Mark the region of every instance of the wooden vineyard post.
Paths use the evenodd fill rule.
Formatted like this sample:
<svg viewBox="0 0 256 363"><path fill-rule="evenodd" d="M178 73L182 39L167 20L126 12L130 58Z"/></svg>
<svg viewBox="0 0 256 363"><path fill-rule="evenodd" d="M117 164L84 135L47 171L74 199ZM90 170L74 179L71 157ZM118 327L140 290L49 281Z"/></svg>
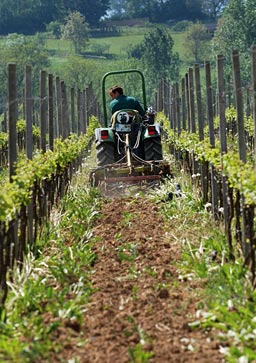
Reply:
<svg viewBox="0 0 256 363"><path fill-rule="evenodd" d="M15 173L15 166L17 159L17 133L16 129L17 117L17 98L16 75L16 64L10 63L8 65L8 115L9 137L8 143L9 147L8 149L9 165L9 178L12 182L12 177Z"/></svg>
<svg viewBox="0 0 256 363"><path fill-rule="evenodd" d="M46 152L46 104L46 73L45 71L41 71L40 74L40 147L43 152Z"/></svg>
<svg viewBox="0 0 256 363"><path fill-rule="evenodd" d="M89 121L90 117L94 112L93 109L93 95L91 86L87 87L86 86L85 93L85 109L86 123L85 121L86 129L89 125Z"/></svg>
<svg viewBox="0 0 256 363"><path fill-rule="evenodd" d="M252 48L252 85L253 103L253 111L254 129L254 156L256 160L256 45L253 45ZM256 169L256 164L255 166L255 171Z"/></svg>
<svg viewBox="0 0 256 363"><path fill-rule="evenodd" d="M75 92L74 88L71 88L70 94L71 100L71 129L72 133L75 133L76 132L75 115Z"/></svg>
<svg viewBox="0 0 256 363"><path fill-rule="evenodd" d="M9 179L12 183L12 178L15 174L15 167L17 160L17 132L16 128L18 112L17 101L17 96L16 73L16 64L10 62L8 65L8 124L9 128L8 139L8 143L9 175ZM7 233L7 239L5 249L6 247L5 267L13 267L14 258L17 254L18 250L17 229L17 223L14 219L13 221L9 222ZM6 268L5 271L6 274Z"/></svg>
<svg viewBox="0 0 256 363"><path fill-rule="evenodd" d="M195 64L194 68L195 74L196 93L197 111L198 122L199 138L200 141L204 140L204 122L202 105L201 86L200 73L200 69L198 64ZM200 167L201 181L202 190L203 204L207 203L208 199L208 192L207 171L207 166L205 162L204 161L200 163Z"/></svg>
<svg viewBox="0 0 256 363"><path fill-rule="evenodd" d="M28 64L25 69L25 110L26 130L26 154L28 158L28 159L32 159L33 145L32 123L33 122L32 117L32 67Z"/></svg>
<svg viewBox="0 0 256 363"><path fill-rule="evenodd" d="M225 99L224 76L224 57L221 55L217 55L217 73L218 85L217 89L218 103L218 108L220 123L220 142L221 158L227 151L226 122L225 112L226 104ZM223 205L223 212L224 216L225 232L229 247L230 258L234 259L231 230L231 215L229 201L229 191L228 178L222 174L222 183Z"/></svg>
<svg viewBox="0 0 256 363"><path fill-rule="evenodd" d="M191 127L190 110L189 93L189 84L188 73L186 73L185 78L186 97L187 109L187 117L188 121L187 128L190 132L191 131Z"/></svg>
<svg viewBox="0 0 256 363"><path fill-rule="evenodd" d="M174 133L176 133L177 127L177 113L176 106L177 108L176 95L176 88L174 84L172 90L173 106L172 123Z"/></svg>
<svg viewBox="0 0 256 363"><path fill-rule="evenodd" d="M61 112L62 116L62 120L63 136L64 139L68 137L70 132L69 125L68 106L67 101L67 97L66 86L64 81L61 81L61 106L62 110Z"/></svg>
<svg viewBox="0 0 256 363"><path fill-rule="evenodd" d="M164 112L167 118L169 118L169 109L170 111L169 105L170 91L169 82L166 80L164 83Z"/></svg>
<svg viewBox="0 0 256 363"><path fill-rule="evenodd" d="M234 84L235 96L237 115L238 133L239 155L240 159L244 162L246 162L246 146L245 142L244 123L243 101L243 97L241 80L240 71L240 64L238 51L234 50L232 54L233 67L234 79Z"/></svg>
<svg viewBox="0 0 256 363"><path fill-rule="evenodd" d="M232 103L231 88L231 79L230 75L228 75L227 80L227 97L228 107L230 107Z"/></svg>
<svg viewBox="0 0 256 363"><path fill-rule="evenodd" d="M209 131L209 136L211 147L214 148L215 146L214 124L213 107L212 89L211 78L211 67L210 62L206 61L205 64L205 68L206 90L206 95L207 111L207 115ZM213 164L210 165L211 173L211 188L212 210L212 214L217 221L218 217L218 194L217 175L216 171L213 165Z"/></svg>
<svg viewBox="0 0 256 363"><path fill-rule="evenodd" d="M181 95L182 114L182 129L185 130L186 130L186 97L185 82L185 78L182 78Z"/></svg>
<svg viewBox="0 0 256 363"><path fill-rule="evenodd" d="M181 130L180 117L180 105L179 90L179 86L178 81L175 85L175 94L176 104L175 108L176 114L177 130L178 135L180 135Z"/></svg>
<svg viewBox="0 0 256 363"><path fill-rule="evenodd" d="M172 84L170 87L170 128L174 130L174 88Z"/></svg>
<svg viewBox="0 0 256 363"><path fill-rule="evenodd" d="M62 115L61 98L61 91L60 78L58 77L56 77L56 96L57 114L56 133L57 137L61 138L63 136L62 121Z"/></svg>
<svg viewBox="0 0 256 363"><path fill-rule="evenodd" d="M32 67L27 64L25 71L25 109L26 131L26 150L27 158L31 160L32 159L33 145L32 122L33 122L32 118L33 109L32 111L33 106L32 99ZM33 235L33 220L34 216L33 209L33 199L32 197L28 204L27 209L27 216L28 220L27 225L27 239L30 246L32 245L34 240Z"/></svg>
<svg viewBox="0 0 256 363"><path fill-rule="evenodd" d="M90 116L94 115L95 117L96 113L95 107L96 105L96 99L93 88L92 82L91 81L89 85L87 88L87 115L88 113L87 122L87 127L89 126L90 118Z"/></svg>
<svg viewBox="0 0 256 363"><path fill-rule="evenodd" d="M82 92L82 133L85 134L86 130L86 92L85 88Z"/></svg>
<svg viewBox="0 0 256 363"><path fill-rule="evenodd" d="M193 73L193 69L191 68L189 68L188 79L189 77L189 92L190 118L190 130L193 134L194 133L196 132L195 113L194 93L194 86Z"/></svg>
<svg viewBox="0 0 256 363"><path fill-rule="evenodd" d="M238 134L239 156L241 161L246 162L246 146L245 135L244 120L243 99L241 78L240 69L240 65L239 54L237 50L234 50L232 54L232 58L234 78L234 85L236 105L237 114ZM250 214L254 210L247 206L246 207L245 202L243 194L241 197L242 215L242 243L243 251L245 258L246 262L247 262L254 267L251 270L253 277L253 281L255 276L255 247L253 243L253 216L251 219Z"/></svg>
<svg viewBox="0 0 256 363"><path fill-rule="evenodd" d="M46 129L47 125L46 114L46 72L41 70L40 75L40 147L44 154L46 151ZM42 182L39 199L40 199L40 215L39 217L40 219L47 216L47 197L45 191L46 183L44 179Z"/></svg>
<svg viewBox="0 0 256 363"><path fill-rule="evenodd" d="M192 68L189 68L188 74L189 90L189 100L190 120L190 126L189 128L190 132L195 133L196 133L195 113L195 108L194 89L194 77L193 73L194 73ZM193 172L193 175L197 175L198 169L197 161L195 160L195 156L193 152L191 155L191 164Z"/></svg>
<svg viewBox="0 0 256 363"><path fill-rule="evenodd" d="M77 121L78 119L77 127L77 131L79 137L81 133L81 92L79 88L77 90Z"/></svg>
<svg viewBox="0 0 256 363"><path fill-rule="evenodd" d="M170 120L170 96L171 98L170 93L171 90L169 82L167 82L166 87L166 109L165 113L166 117Z"/></svg>
<svg viewBox="0 0 256 363"><path fill-rule="evenodd" d="M48 76L48 120L49 140L49 149L52 150L54 149L54 93L53 80L53 76L54 75L50 74Z"/></svg>
<svg viewBox="0 0 256 363"><path fill-rule="evenodd" d="M199 139L200 141L204 139L204 125L203 112L202 105L201 88L200 73L200 69L198 64L195 64L194 69L195 75L196 93L197 113L198 119L198 123Z"/></svg>

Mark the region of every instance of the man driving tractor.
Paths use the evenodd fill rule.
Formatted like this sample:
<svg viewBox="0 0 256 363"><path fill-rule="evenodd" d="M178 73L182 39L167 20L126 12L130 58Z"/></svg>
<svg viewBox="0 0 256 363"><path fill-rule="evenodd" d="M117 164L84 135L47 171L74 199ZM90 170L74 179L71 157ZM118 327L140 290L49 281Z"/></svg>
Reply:
<svg viewBox="0 0 256 363"><path fill-rule="evenodd" d="M115 85L109 89L109 94L112 99L111 103L110 104L111 113L113 114L117 111L124 109L129 109L138 111L141 117L145 116L145 111L137 99L133 97L127 96L123 94L123 88L117 85Z"/></svg>

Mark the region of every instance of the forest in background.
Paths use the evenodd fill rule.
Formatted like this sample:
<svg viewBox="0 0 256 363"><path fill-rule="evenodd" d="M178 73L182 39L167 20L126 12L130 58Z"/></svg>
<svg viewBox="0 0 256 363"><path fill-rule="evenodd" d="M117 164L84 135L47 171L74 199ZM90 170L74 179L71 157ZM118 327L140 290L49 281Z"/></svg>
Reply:
<svg viewBox="0 0 256 363"><path fill-rule="evenodd" d="M93 27L98 26L101 20L105 18L125 19L136 18L146 18L151 22L169 22L173 23L182 20L189 20L193 21L200 20L214 20L220 15L229 1L225 0L147 0L140 1L128 0L78 0L74 1L68 0L2 0L0 3L0 16L1 20L0 27L0 34L16 33L30 34L45 31L48 23L55 22L63 22L70 12L79 11L85 18L87 23Z"/></svg>

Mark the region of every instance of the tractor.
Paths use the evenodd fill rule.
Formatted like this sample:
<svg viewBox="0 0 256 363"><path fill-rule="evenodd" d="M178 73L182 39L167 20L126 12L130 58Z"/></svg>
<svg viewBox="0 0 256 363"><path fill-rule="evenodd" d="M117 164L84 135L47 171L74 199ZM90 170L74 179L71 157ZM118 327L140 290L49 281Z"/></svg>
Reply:
<svg viewBox="0 0 256 363"><path fill-rule="evenodd" d="M148 183L152 181L160 180L171 173L169 163L163 160L161 137L161 125L155 122L156 113L151 107L147 109L146 102L145 81L143 73L135 69L116 71L106 73L102 80L102 90L104 121L104 126L95 130L96 151L97 159L97 168L91 171L90 176L90 181L92 186L97 186L103 182L105 186L121 182L126 183ZM109 122L107 115L106 96L105 83L108 76L115 74L125 74L128 73L135 73L139 75L141 79L144 109L147 110L145 117L140 117L138 110L128 109L123 109L114 113Z"/></svg>

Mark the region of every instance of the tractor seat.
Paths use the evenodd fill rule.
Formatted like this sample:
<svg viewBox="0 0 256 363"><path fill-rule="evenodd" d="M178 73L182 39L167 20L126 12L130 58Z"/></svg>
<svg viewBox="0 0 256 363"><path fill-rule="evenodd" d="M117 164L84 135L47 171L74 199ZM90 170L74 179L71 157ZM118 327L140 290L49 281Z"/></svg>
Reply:
<svg viewBox="0 0 256 363"><path fill-rule="evenodd" d="M112 115L111 120L111 124L113 128L116 123L126 124L130 124L134 122L141 122L141 117L138 111L137 110L129 109L123 109L118 111L117 111Z"/></svg>

